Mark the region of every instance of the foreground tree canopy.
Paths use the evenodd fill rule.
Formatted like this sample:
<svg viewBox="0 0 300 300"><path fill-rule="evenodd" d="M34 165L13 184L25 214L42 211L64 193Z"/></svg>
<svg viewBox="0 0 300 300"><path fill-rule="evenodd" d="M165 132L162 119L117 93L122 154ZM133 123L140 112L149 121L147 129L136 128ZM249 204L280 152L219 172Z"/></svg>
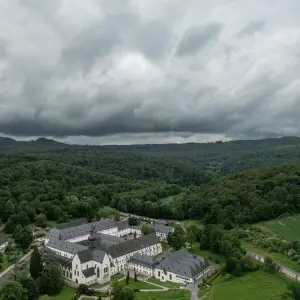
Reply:
<svg viewBox="0 0 300 300"><path fill-rule="evenodd" d="M226 230L236 225L271 219L287 212L300 212L300 189L299 138L268 139L257 141L237 141L225 143L220 142L207 144L110 146L101 147L91 146L72 146L45 139L40 139L34 142L16 142L12 140L0 138L0 204L3 208L0 212L0 217L6 224L6 231L14 234L21 247L26 249L30 243L32 238L27 226L32 222L44 228L48 219L61 222L80 217L91 219L110 216L117 217L115 210L157 218L178 219L192 218L201 220L205 224L222 224ZM188 236L192 243L193 236Z"/></svg>

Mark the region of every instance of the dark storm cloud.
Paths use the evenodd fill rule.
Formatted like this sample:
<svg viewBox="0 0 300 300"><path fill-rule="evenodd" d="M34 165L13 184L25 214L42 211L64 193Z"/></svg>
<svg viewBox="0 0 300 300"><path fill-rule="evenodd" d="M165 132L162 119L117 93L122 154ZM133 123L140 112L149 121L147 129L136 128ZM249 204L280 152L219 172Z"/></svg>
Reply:
<svg viewBox="0 0 300 300"><path fill-rule="evenodd" d="M213 23L215 24L210 24L200 27L193 27L187 30L186 31L183 36L179 43L177 50L177 55L181 56L186 55L192 54L200 50L206 46L211 40L216 38L218 36L222 29L222 24L218 23Z"/></svg>
<svg viewBox="0 0 300 300"><path fill-rule="evenodd" d="M204 4L194 0L183 1L93 0L54 0L43 4L36 0L23 1L0 1L0 132L16 136L52 136L84 141L89 137L98 138L100 143L109 143L109 139L115 142L123 137L137 142L162 141L189 141L210 140L211 135L215 140L243 136L251 137L299 134L300 80L299 69L300 23L297 13L298 1L271 0L246 2L241 0L233 1L215 0Z"/></svg>

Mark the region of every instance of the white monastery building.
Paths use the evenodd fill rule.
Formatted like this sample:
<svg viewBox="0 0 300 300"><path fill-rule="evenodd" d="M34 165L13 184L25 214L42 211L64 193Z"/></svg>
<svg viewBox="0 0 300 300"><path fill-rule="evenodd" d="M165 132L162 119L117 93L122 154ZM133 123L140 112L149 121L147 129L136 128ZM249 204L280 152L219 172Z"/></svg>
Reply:
<svg viewBox="0 0 300 300"><path fill-rule="evenodd" d="M109 219L104 219L99 221L80 225L62 229L51 229L48 233L45 240L45 246L49 249L56 253L59 262L61 266L62 277L66 280L79 284L105 283L110 281L110 277L119 272L125 272L130 271L147 276L153 276L163 281L170 281L178 283L184 283L193 282L202 277L207 277L211 270L210 264L203 258L189 253L186 249L182 249L169 255L161 261L162 253L161 241L166 241L168 234L173 232L173 228L168 225L166 230L161 224L152 224L153 233L143 236L139 227L130 227L127 220L121 221L116 221Z"/></svg>

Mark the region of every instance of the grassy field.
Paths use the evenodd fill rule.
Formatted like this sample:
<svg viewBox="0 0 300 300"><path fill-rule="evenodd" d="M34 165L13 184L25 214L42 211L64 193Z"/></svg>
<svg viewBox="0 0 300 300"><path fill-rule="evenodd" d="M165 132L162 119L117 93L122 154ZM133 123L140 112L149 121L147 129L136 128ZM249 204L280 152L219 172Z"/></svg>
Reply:
<svg viewBox="0 0 300 300"><path fill-rule="evenodd" d="M292 216L280 219L276 219L271 221L265 222L259 224L259 227L266 231L271 232L270 231L282 237L287 240L291 241L295 240L300 241L300 215L295 215L297 216Z"/></svg>
<svg viewBox="0 0 300 300"><path fill-rule="evenodd" d="M150 289L148 290L155 289L160 289L159 287L143 281L133 281L135 280L131 278L129 281L128 287L132 288L133 289ZM126 286L126 280L123 280L119 283L121 283L121 286Z"/></svg>
<svg viewBox="0 0 300 300"><path fill-rule="evenodd" d="M160 285L161 286L173 289L175 288L179 288L179 285L175 283L171 282L162 282L158 279L154 278L150 278L146 281L149 282Z"/></svg>
<svg viewBox="0 0 300 300"><path fill-rule="evenodd" d="M187 228L192 225L195 225L200 227L202 226L199 220L185 220L184 223L184 227Z"/></svg>
<svg viewBox="0 0 300 300"><path fill-rule="evenodd" d="M108 283L101 283L103 284L97 283L90 285L90 288L97 289L99 289L105 286L110 285L110 282L106 282Z"/></svg>
<svg viewBox="0 0 300 300"><path fill-rule="evenodd" d="M220 255L216 254L206 250L201 250L200 248L200 244L198 243L194 243L192 249L189 249L189 251L195 254L203 257L209 259L209 257L211 257L213 261L219 260L221 264L222 263L224 262L224 257Z"/></svg>
<svg viewBox="0 0 300 300"><path fill-rule="evenodd" d="M274 252L268 252L268 250L251 244L251 243L242 241L242 244L245 249L253 251L257 253L269 256L276 262L279 264L280 264L297 272L300 272L300 266L297 262L292 260L283 254Z"/></svg>
<svg viewBox="0 0 300 300"><path fill-rule="evenodd" d="M64 286L60 294L52 296L44 295L39 297L39 300L67 300L72 299L72 297L76 292L77 291L73 288L66 286Z"/></svg>
<svg viewBox="0 0 300 300"><path fill-rule="evenodd" d="M185 300L190 300L191 293L189 292L191 291L183 290L167 290L169 291L155 292L140 292L136 293L136 300L154 300L152 299L159 300Z"/></svg>
<svg viewBox="0 0 300 300"><path fill-rule="evenodd" d="M261 271L257 271L238 278L234 278L228 281L226 281L223 277L219 277L213 284L210 289L205 295L200 298L202 300L255 300L280 300L283 293L287 291L287 287L281 278Z"/></svg>
<svg viewBox="0 0 300 300"><path fill-rule="evenodd" d="M124 275L120 274L116 274L111 276L111 281L118 280L125 277Z"/></svg>

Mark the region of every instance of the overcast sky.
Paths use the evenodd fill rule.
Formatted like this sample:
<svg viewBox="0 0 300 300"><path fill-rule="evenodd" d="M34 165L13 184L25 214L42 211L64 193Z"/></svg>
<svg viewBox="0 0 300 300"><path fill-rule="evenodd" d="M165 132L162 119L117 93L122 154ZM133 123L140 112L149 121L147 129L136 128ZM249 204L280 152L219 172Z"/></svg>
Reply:
<svg viewBox="0 0 300 300"><path fill-rule="evenodd" d="M148 143L226 140L234 138L252 138L288 135L300 135L300 0L211 0L207 1L189 0L0 0L0 134L22 138L30 138L36 136L45 136L77 143Z"/></svg>

